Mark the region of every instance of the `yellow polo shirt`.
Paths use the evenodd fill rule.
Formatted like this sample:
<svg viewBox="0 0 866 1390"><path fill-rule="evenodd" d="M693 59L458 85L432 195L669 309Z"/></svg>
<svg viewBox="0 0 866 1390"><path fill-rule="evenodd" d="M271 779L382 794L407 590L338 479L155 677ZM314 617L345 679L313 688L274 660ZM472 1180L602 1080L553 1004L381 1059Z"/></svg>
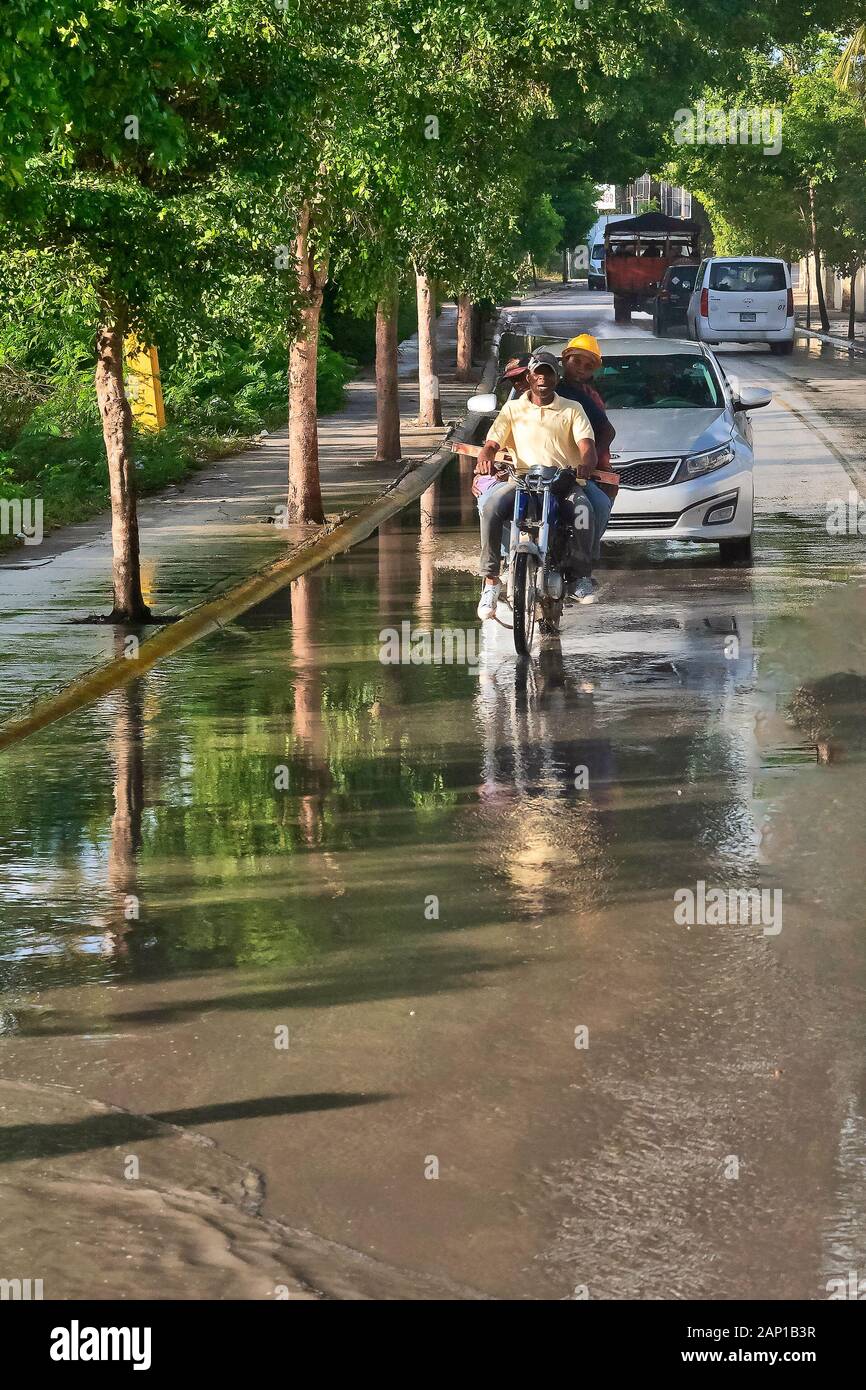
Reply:
<svg viewBox="0 0 866 1390"><path fill-rule="evenodd" d="M505 404L488 432L487 441L493 440L513 454L517 472L521 474L536 466L556 468L578 467L582 461L578 445L581 440L594 441L594 433L584 410L577 402L567 400L555 394L550 404L543 406L535 405L527 392L520 397ZM584 485L584 479L578 479L579 485Z"/></svg>

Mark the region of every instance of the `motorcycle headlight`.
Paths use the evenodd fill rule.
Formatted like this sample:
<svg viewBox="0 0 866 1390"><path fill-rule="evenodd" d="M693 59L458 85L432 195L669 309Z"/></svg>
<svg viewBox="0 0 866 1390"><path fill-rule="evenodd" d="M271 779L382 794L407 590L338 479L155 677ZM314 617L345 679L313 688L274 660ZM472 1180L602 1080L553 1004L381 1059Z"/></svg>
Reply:
<svg viewBox="0 0 866 1390"><path fill-rule="evenodd" d="M695 477L722 467L733 461L736 457L734 448L732 444L727 444L712 450L690 456L685 461L685 477Z"/></svg>

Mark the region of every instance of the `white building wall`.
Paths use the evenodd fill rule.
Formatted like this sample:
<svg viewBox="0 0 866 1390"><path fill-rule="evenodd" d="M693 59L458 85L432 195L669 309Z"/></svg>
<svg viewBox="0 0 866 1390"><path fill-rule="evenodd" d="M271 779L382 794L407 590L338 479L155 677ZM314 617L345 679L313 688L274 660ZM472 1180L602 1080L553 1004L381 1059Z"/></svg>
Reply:
<svg viewBox="0 0 866 1390"><path fill-rule="evenodd" d="M842 277L830 270L825 270L824 275L825 296L828 308L838 310L847 308L850 277ZM810 280L813 311L816 310L816 297L814 263L813 257L810 256L799 261L799 285L798 300L805 300L807 281L807 267ZM866 268L861 267L857 274L855 284L856 306L856 317L858 321L866 320Z"/></svg>

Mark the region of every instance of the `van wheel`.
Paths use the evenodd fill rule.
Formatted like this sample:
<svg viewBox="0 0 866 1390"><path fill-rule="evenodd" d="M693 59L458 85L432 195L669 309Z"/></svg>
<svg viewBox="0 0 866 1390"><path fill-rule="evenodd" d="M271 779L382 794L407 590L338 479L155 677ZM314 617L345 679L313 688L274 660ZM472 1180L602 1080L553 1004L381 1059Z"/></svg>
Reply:
<svg viewBox="0 0 866 1390"><path fill-rule="evenodd" d="M627 323L631 321L631 309L629 300L626 296L614 295L614 313L615 321L619 323Z"/></svg>
<svg viewBox="0 0 866 1390"><path fill-rule="evenodd" d="M738 564L750 565L753 560L753 547L752 536L731 540L724 540L719 542L720 560L723 565Z"/></svg>
<svg viewBox="0 0 866 1390"><path fill-rule="evenodd" d="M772 355L791 355L794 350L794 341L792 340L789 342L772 342L769 344Z"/></svg>

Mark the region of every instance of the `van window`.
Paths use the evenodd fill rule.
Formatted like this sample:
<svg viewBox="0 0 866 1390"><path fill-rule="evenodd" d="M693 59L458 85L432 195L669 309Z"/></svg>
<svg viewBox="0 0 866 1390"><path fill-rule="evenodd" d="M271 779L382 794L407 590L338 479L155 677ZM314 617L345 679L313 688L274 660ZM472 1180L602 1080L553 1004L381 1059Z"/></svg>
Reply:
<svg viewBox="0 0 866 1390"><path fill-rule="evenodd" d="M715 291L728 292L777 292L786 290L787 286L784 265L779 262L745 261L717 262L712 265L710 276L710 288Z"/></svg>
<svg viewBox="0 0 866 1390"><path fill-rule="evenodd" d="M603 262L605 253L604 247L604 243L596 243L591 254L591 259L595 261Z"/></svg>
<svg viewBox="0 0 866 1390"><path fill-rule="evenodd" d="M695 281L695 290L699 289L702 287L708 262L705 260L700 264Z"/></svg>

